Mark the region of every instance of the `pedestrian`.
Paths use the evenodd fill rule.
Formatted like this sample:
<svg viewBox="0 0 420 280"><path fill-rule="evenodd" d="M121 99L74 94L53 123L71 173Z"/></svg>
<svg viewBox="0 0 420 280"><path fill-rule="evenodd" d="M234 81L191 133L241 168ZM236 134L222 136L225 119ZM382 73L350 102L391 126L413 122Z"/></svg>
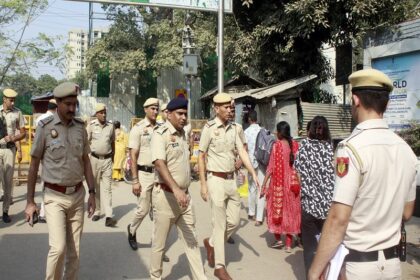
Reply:
<svg viewBox="0 0 420 280"><path fill-rule="evenodd" d="M110 227L114 227L117 221L113 219L112 198L112 171L113 159L115 148L115 132L114 127L111 121L107 121L107 114L106 105L102 103L98 103L95 107L95 119L89 122L87 129L88 140L90 144L91 151L90 158L95 184L95 189L96 193L95 198L96 210L92 218L92 221L97 221L100 219L101 211L101 204L103 204L103 212L105 212L105 226Z"/></svg>
<svg viewBox="0 0 420 280"><path fill-rule="evenodd" d="M352 116L357 125L352 134L338 145L336 156L336 179L331 208L323 228L317 252L308 274L308 279L319 279L325 268L341 243L349 250L343 268L346 279L350 280L355 279L401 279L401 267L398 255L398 245L401 237L400 230L402 220L406 221L410 219L413 212L416 193L416 170L417 158L409 146L389 128L383 116L389 101L389 96L393 89L392 81L388 76L378 70L367 69L354 72L348 77L352 88Z"/></svg>
<svg viewBox="0 0 420 280"><path fill-rule="evenodd" d="M273 145L268 166L266 172L262 187L261 193L266 196L267 202L267 220L269 232L273 233L276 240L272 246L274 248L282 248L284 245L281 236L285 235L285 251L290 253L294 236L300 233L301 216L300 193L299 188L296 184L297 176L293 166L296 153L298 149L298 143L292 140L289 123L282 121L277 124L277 140ZM266 186L267 182L271 177L270 186Z"/></svg>
<svg viewBox="0 0 420 280"><path fill-rule="evenodd" d="M249 155L250 160L253 167L257 175L260 182L263 182L265 175L265 166L259 165L254 155L256 144L257 136L261 129L260 125L257 123L258 119L257 111L251 111L248 115L248 119L249 127L245 130L245 134ZM248 219L256 221L254 225L258 226L262 225L264 215L265 201L265 196L260 197L258 188L254 181L252 180L252 176L248 176Z"/></svg>
<svg viewBox="0 0 420 280"><path fill-rule="evenodd" d="M53 98L49 100L47 107L47 111L39 116L35 121L35 127L36 129L40 121L49 117L53 115L57 110L57 104L55 99ZM42 199L41 205L39 213L38 222L42 223L46 223L45 210L45 206L44 199ZM44 185L42 181L41 182L42 187ZM42 191L44 194L44 189Z"/></svg>
<svg viewBox="0 0 420 280"><path fill-rule="evenodd" d="M308 130L308 137L301 142L299 148L294 164L296 170L300 176L301 186L301 207L302 211L301 222L301 229L303 245L303 251L305 268L307 273L310 267L318 245L317 236L321 233L323 225L328 213L331 203L335 177L333 158L333 148L331 144L331 138L327 119L321 115L314 117Z"/></svg>
<svg viewBox="0 0 420 280"><path fill-rule="evenodd" d="M16 154L16 143L26 137L25 122L22 113L15 105L15 99L18 93L12 89L4 89L3 94L3 103L0 107L0 172L1 180L3 184L3 214L2 219L4 223L10 223L11 219L8 213L12 200L13 177ZM19 150L20 155L18 156L22 157L21 150Z"/></svg>
<svg viewBox="0 0 420 280"><path fill-rule="evenodd" d="M168 118L165 124L158 128L153 134L151 145L154 147L152 151L152 159L158 176L157 183L153 190L154 228L152 247L150 275L151 279L161 279L162 275L162 258L164 254L166 241L172 225L176 225L178 232L178 236L183 240L186 255L188 259L191 271L194 279L207 279L205 275L197 239L197 234L195 226L195 216L191 198L188 189L190 184L189 151L188 138L184 130L187 120L188 101L183 98L174 98L167 104Z"/></svg>
<svg viewBox="0 0 420 280"><path fill-rule="evenodd" d="M122 181L124 177L124 166L123 166L126 159L127 154L128 136L121 128L121 123L118 121L114 121L115 137L115 150L112 175L112 179L118 181Z"/></svg>
<svg viewBox="0 0 420 280"><path fill-rule="evenodd" d="M90 149L84 122L80 119L74 117L77 105L77 95L79 91L78 85L67 81L57 86L53 91L57 104L57 112L39 122L32 147L31 154L31 161L28 174L27 201L25 212L26 220L31 224L38 211L34 201L34 194L38 169L41 161L43 166L41 177L44 183L44 195L45 209L49 234L49 250L46 268L46 279L78 279L80 255L79 250L84 218L84 209L85 189L82 181L86 179L89 191L88 206L88 218L92 216L95 210L95 186L89 157Z"/></svg>
<svg viewBox="0 0 420 280"><path fill-rule="evenodd" d="M248 155L238 135L238 129L236 123L230 121L232 108L231 103L231 95L224 93L220 93L215 95L213 99L216 116L213 120L207 122L202 131L199 147L200 152L198 157L201 188L201 196L204 201L211 200L211 206L213 230L211 237L204 239L204 244L207 251L207 258L210 267L215 267L214 275L220 279L231 279L225 267L225 242L232 234L239 224L240 199L236 184L235 175L235 165L236 155L238 154L258 186L257 176L249 160Z"/></svg>
<svg viewBox="0 0 420 280"><path fill-rule="evenodd" d="M158 117L158 119L160 115L160 119L159 122L160 124L164 124L166 122L167 118L168 111L167 108L167 103L163 103L165 104L162 104L160 109L160 113Z"/></svg>
<svg viewBox="0 0 420 280"><path fill-rule="evenodd" d="M130 247L134 250L138 249L136 234L137 230L144 218L149 213L151 206L151 196L155 178L155 171L152 159L152 148L150 144L153 132L155 130L160 126L156 121L159 110L159 100L155 98L148 98L143 105L146 116L131 129L129 137L129 142L128 146L130 150L132 163L131 169L133 182L132 183L132 191L134 195L138 197L138 203L132 221L127 227L128 235L128 240ZM165 262L170 260L164 255Z"/></svg>

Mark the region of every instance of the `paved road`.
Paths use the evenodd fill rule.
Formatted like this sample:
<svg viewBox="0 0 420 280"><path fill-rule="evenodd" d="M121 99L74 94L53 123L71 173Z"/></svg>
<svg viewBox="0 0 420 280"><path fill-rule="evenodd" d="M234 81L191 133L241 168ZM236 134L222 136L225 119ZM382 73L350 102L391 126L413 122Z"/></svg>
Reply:
<svg viewBox="0 0 420 280"><path fill-rule="evenodd" d="M118 224L116 228L105 228L103 219L97 222L86 219L81 247L81 264L80 279L85 280L104 279L108 280L131 279L147 279L150 255L152 224L148 216L144 221L138 232L139 250L135 252L131 250L127 242L126 228L136 204L135 198L131 193L131 186L121 182L113 184L114 204L114 211ZM241 212L241 225L238 231L234 236L235 245L226 244L226 255L228 270L234 279L304 279L304 271L302 250L297 248L288 254L281 250L272 249L267 246L273 242L272 234L267 233L265 225L258 227L254 226L253 222L248 221L245 207ZM15 204L9 209L13 222L7 226L0 221L0 279L5 280L43 279L48 245L47 224L38 224L33 228L29 227L23 220L24 214L26 187L15 187ZM177 242L177 234L174 228L169 235L167 255L171 258L170 263L164 263L164 279L191 279L188 264L181 242ZM211 227L209 206L200 199L199 192L199 184L195 181L190 188L197 217L197 225L203 260L205 259L205 251L202 245L202 240L209 235ZM408 256L408 262L403 264L403 279L420 279L420 269L419 260ZM416 218L409 226L411 231L419 232L420 226L420 219ZM213 272L205 262L204 266L209 279L214 279ZM40 201L40 193L38 192L36 201ZM247 205L245 199L243 205Z"/></svg>

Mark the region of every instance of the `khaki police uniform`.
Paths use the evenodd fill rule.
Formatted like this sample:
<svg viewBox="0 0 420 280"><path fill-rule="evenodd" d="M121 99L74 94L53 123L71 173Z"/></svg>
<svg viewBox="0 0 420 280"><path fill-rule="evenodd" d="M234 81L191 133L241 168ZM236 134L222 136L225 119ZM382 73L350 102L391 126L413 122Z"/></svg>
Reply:
<svg viewBox="0 0 420 280"><path fill-rule="evenodd" d="M400 261L396 253L396 247L400 240L400 229L403 211L406 203L415 200L416 184L415 180L417 159L411 149L402 139L389 129L385 119L369 119L357 125L351 136L339 144L336 155L336 185L333 197L333 201L351 206L352 209L343 242L345 246L351 250L346 259L345 270L347 279L401 279ZM358 71L351 75L349 79L353 87L353 91L374 88L388 92L392 91L392 82L387 76L376 70L370 69ZM372 252L376 260L366 261L355 258L355 256L368 256L367 252Z"/></svg>
<svg viewBox="0 0 420 280"><path fill-rule="evenodd" d="M15 143L10 142L6 143L4 139L0 139L0 170L3 183L4 198L3 199L3 212L8 212L12 198L13 178L15 161L16 153L16 147ZM18 108L14 107L10 110L5 110L1 104L0 109L0 121L4 121L3 122L6 128L7 135L14 136L19 129L25 126L24 119L22 113Z"/></svg>
<svg viewBox="0 0 420 280"><path fill-rule="evenodd" d="M211 203L212 213L213 231L210 240L210 244L214 247L216 269L225 266L225 254L224 252L225 240L230 237L239 224L240 198L237 190L236 181L234 177L236 152L243 149L243 142L239 139L238 127L236 123L228 123L226 128L218 117L217 117L205 125L202 132L199 146L199 150L207 154L207 161L206 165L207 173L207 183ZM220 174L224 174L226 178L221 178Z"/></svg>
<svg viewBox="0 0 420 280"><path fill-rule="evenodd" d="M115 132L112 122L108 121L103 125L96 119L90 122L87 128L88 140L90 142L91 154L90 159L92 167L92 170L95 181L95 185L96 195L95 193L96 210L94 215L100 216L101 212L101 199L103 204L106 217L113 217L112 202L112 189L111 185L112 169L112 145L114 145L115 139Z"/></svg>
<svg viewBox="0 0 420 280"><path fill-rule="evenodd" d="M131 149L135 149L139 151L139 154L137 162L138 168L138 177L142 189L141 194L138 199L138 204L134 214L134 216L130 225L130 231L133 236L145 217L147 215L150 209L151 199L151 194L155 180L154 167L152 161L152 148L150 144L153 132L158 126L158 124L152 125L149 120L146 118L136 124L130 131L128 147Z"/></svg>
<svg viewBox="0 0 420 280"><path fill-rule="evenodd" d="M151 279L161 279L162 271L162 259L165 249L165 245L171 226L176 224L178 231L178 235L183 241L186 254L189 261L191 271L194 279L207 279L205 275L202 262L197 239L197 234L195 226L195 215L191 199L186 208L181 208L178 203L174 195L166 185L162 187L161 185L164 181L157 172L158 178L158 183L153 190L154 229L151 262L150 275ZM163 126L159 127L154 133L151 143L153 147L152 156L152 160L164 160L172 177L183 191L188 192L188 188L190 184L189 152L188 139L185 134L177 131L170 122L166 122Z"/></svg>
<svg viewBox="0 0 420 280"><path fill-rule="evenodd" d="M343 242L346 247L361 252L379 251L379 260L375 262L346 262L346 279L395 279L401 278L400 261L397 257L385 260L383 250L397 245L400 240L400 229L403 210L406 202L415 200L416 183L415 179L417 159L409 146L389 129L385 121L380 119L366 121L358 125L351 136L339 144L337 152L337 166L345 173L336 175L336 186L333 201L352 206L352 211ZM344 170L346 163L348 170Z"/></svg>
<svg viewBox="0 0 420 280"><path fill-rule="evenodd" d="M44 202L49 235L49 251L47 261L46 279L62 279L64 263L66 264L64 279L78 279L80 253L79 248L84 219L84 207L85 189L81 186L84 176L84 168L83 155L91 153L83 120L75 118L68 126L63 123L56 112L54 115L40 121L37 128L31 152L31 156L41 159L43 167L41 177L45 184ZM66 187L67 194L51 189L48 185Z"/></svg>

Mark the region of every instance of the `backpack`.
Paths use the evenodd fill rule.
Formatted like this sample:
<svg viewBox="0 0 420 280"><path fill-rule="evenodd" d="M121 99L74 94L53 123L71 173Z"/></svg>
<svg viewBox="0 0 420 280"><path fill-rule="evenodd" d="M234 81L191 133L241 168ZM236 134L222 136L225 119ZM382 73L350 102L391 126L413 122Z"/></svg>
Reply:
<svg viewBox="0 0 420 280"><path fill-rule="evenodd" d="M275 142L275 138L273 134L268 130L264 128L261 128L257 136L255 149L254 154L255 157L258 162L258 164L264 167L267 167L269 163L270 156L273 145Z"/></svg>

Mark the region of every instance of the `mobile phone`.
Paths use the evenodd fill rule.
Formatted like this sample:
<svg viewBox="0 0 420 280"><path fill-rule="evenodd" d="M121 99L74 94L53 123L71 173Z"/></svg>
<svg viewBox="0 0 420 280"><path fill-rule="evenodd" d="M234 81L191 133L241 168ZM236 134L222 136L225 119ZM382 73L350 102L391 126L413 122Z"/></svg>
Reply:
<svg viewBox="0 0 420 280"><path fill-rule="evenodd" d="M38 213L36 212L34 212L32 216L32 221L29 221L29 224L32 228L34 224L38 223Z"/></svg>

